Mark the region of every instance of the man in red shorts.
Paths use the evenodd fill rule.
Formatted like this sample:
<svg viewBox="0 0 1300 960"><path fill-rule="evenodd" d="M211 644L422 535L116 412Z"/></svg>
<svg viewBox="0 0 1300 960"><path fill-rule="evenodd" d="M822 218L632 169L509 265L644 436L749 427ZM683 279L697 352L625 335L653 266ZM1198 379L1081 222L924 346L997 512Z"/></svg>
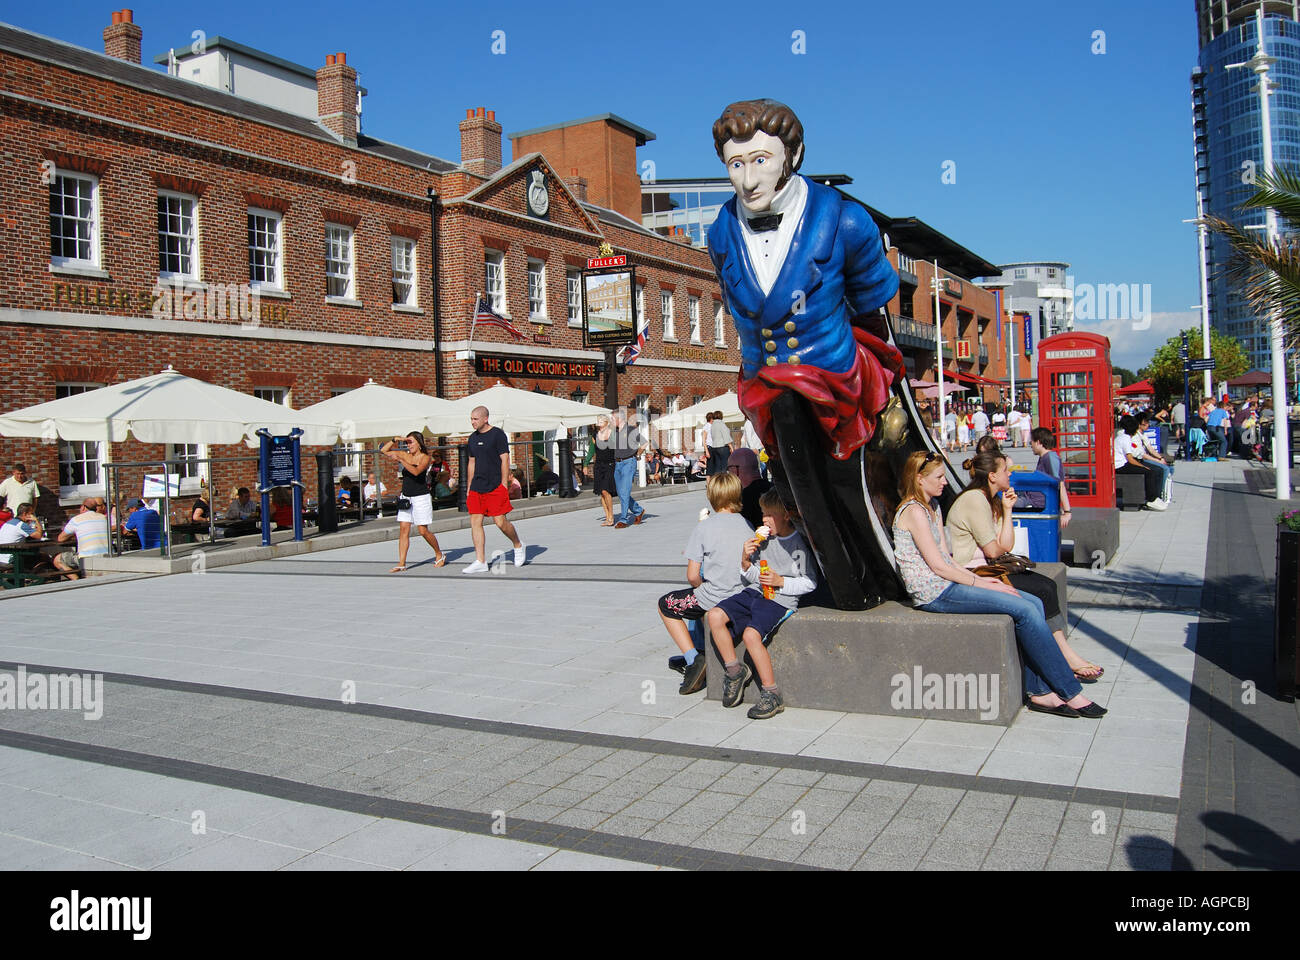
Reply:
<svg viewBox="0 0 1300 960"><path fill-rule="evenodd" d="M507 489L502 482L509 472L509 453L508 440L504 431L489 424L489 410L480 405L471 412L470 422L473 429L468 441L469 454L467 508L470 514L472 538L477 559L463 570L462 574L474 574L488 571L485 555L484 516L492 517L498 528L514 545L514 566L522 566L526 561L526 547L518 537L516 529L506 516L512 509Z"/></svg>

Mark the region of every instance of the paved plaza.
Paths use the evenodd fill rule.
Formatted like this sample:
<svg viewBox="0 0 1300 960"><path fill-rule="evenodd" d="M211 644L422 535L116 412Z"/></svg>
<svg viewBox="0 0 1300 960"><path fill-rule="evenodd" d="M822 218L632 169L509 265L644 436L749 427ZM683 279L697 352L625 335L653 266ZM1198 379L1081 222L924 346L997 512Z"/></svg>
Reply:
<svg viewBox="0 0 1300 960"><path fill-rule="evenodd" d="M439 534L452 562L434 570L427 546L413 542L410 572L388 575L397 547L392 541L183 574L10 594L0 602L0 671L104 674L102 718L70 710L0 710L0 855L12 869L565 869L762 868L888 870L1150 870L1296 866L1300 829L1296 709L1269 696L1273 540L1268 470L1236 462L1179 465L1170 511L1123 513L1121 551L1106 568L1069 570L1070 643L1107 671L1086 693L1111 711L1098 722L1020 713L1010 727L789 708L771 721L753 721L702 696L681 697L665 659L674 651L654 610L657 596L684 583L683 545L705 502L701 484L648 501L649 521L623 531L605 529L589 494L573 510L519 521L530 563L517 569L504 557L489 575L461 576L472 555L468 529ZM489 551L509 545L489 529Z"/></svg>

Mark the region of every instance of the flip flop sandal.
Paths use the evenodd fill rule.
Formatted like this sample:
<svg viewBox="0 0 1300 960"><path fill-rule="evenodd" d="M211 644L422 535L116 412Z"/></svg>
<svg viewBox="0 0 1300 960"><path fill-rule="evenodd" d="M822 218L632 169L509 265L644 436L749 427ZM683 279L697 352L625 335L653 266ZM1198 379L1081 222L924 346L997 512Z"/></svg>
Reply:
<svg viewBox="0 0 1300 960"><path fill-rule="evenodd" d="M405 565L397 565L388 572L393 573L405 572L407 568Z"/></svg>
<svg viewBox="0 0 1300 960"><path fill-rule="evenodd" d="M433 565L436 569L438 567L443 567L447 562L447 557L445 553L436 559Z"/></svg>

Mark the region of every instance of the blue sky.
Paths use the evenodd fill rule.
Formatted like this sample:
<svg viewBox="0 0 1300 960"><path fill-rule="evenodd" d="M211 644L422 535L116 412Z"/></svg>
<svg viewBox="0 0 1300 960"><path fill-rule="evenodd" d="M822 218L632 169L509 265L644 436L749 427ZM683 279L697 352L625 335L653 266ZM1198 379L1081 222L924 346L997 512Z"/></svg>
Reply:
<svg viewBox="0 0 1300 960"><path fill-rule="evenodd" d="M134 0L135 22L143 28L145 58L190 43L194 30L225 36L315 69L329 52L344 50L366 88L365 132L458 161L458 124L468 106L494 108L507 133L609 110L657 134L638 154L664 178L720 174L708 130L722 107L732 100L764 96L785 101L797 111L808 133L805 172L847 172L857 196L892 216L917 216L992 262L1040 259L1067 260L1078 284L1150 284L1153 323L1144 331L1127 321L1077 324L1111 336L1115 363L1136 368L1169 336L1197 318L1188 308L1200 300L1195 229L1181 220L1196 216L1188 78L1197 56L1193 5L1187 0L1050 4L1029 0L828 3L805 5L759 1L721 6L663 0L647 3L360 4L333 0L192 5ZM111 5L75 1L47 7L12 7L0 17L17 26L100 51ZM490 52L497 29L505 33L505 54ZM956 183L941 182L946 161L955 165ZM1105 54L1093 53L1098 30L1105 32ZM795 31L802 31L805 53L795 53Z"/></svg>

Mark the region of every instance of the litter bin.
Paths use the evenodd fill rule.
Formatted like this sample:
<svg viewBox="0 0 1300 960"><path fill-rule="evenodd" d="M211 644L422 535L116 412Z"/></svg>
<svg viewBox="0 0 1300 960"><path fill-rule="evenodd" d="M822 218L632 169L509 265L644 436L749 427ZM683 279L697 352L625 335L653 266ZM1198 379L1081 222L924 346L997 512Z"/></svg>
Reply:
<svg viewBox="0 0 1300 960"><path fill-rule="evenodd" d="M1059 562L1061 546L1059 481L1045 473L1016 471L1011 473L1011 485L1022 498L1013 511L1013 522L1016 527L1024 527L1028 532L1029 542L1029 559L1035 562ZM1026 493L1034 493L1038 496L1024 497Z"/></svg>

